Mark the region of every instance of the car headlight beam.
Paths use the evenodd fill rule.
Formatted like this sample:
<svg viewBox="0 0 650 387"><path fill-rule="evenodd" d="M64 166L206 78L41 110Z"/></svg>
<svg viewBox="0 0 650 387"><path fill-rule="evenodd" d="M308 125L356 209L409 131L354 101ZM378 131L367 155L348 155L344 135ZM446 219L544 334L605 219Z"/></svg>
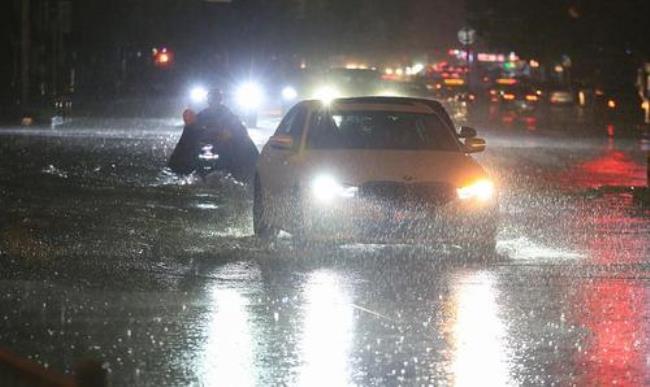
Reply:
<svg viewBox="0 0 650 387"><path fill-rule="evenodd" d="M492 199L494 195L495 191L494 183L487 179L483 179L466 186L457 189L458 198L462 200L479 200L484 202Z"/></svg>
<svg viewBox="0 0 650 387"><path fill-rule="evenodd" d="M319 100L326 104L330 104L334 99L339 98L341 94L336 88L329 86L325 86L318 88L314 94L314 97Z"/></svg>
<svg viewBox="0 0 650 387"><path fill-rule="evenodd" d="M382 97L397 97L401 95L396 91L391 89L387 89L379 92L378 95Z"/></svg>
<svg viewBox="0 0 650 387"><path fill-rule="evenodd" d="M296 99L298 95L296 89L290 86L286 86L282 91L282 96L285 101L292 101Z"/></svg>
<svg viewBox="0 0 650 387"><path fill-rule="evenodd" d="M195 103L203 103L207 101L208 95L209 93L207 89L201 86L196 86L190 90L190 96L191 100Z"/></svg>
<svg viewBox="0 0 650 387"><path fill-rule="evenodd" d="M263 101L264 95L261 87L257 84L253 82L248 82L241 85L236 91L235 95L237 104L244 109L251 110L259 108Z"/></svg>

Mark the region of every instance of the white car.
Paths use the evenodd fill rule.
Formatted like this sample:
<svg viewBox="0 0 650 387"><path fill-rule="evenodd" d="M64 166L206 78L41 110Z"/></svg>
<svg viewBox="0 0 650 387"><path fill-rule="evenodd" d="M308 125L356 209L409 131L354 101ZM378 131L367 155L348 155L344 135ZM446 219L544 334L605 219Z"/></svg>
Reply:
<svg viewBox="0 0 650 387"><path fill-rule="evenodd" d="M380 97L336 99L330 103L313 100L299 103L288 112L262 151L257 166L254 190L254 228L256 235L262 238L273 238L282 229L301 242L418 243L445 241L481 251L494 251L497 228L497 197L494 184L486 172L469 154L485 150L485 141L476 137L476 131L464 126L458 134L444 109L438 102L424 99Z"/></svg>

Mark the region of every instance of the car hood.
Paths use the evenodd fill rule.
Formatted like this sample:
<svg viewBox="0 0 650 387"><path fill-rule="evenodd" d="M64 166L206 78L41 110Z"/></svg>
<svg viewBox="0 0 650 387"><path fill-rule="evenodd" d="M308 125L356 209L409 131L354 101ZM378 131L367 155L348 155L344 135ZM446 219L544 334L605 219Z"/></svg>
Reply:
<svg viewBox="0 0 650 387"><path fill-rule="evenodd" d="M305 153L301 161L302 166L301 173L303 179L309 179L319 175L328 174L345 184L358 185L371 181L395 181L408 183L427 182L445 182L458 187L487 176L483 168L469 156L459 152L413 151L332 150L312 150Z"/></svg>

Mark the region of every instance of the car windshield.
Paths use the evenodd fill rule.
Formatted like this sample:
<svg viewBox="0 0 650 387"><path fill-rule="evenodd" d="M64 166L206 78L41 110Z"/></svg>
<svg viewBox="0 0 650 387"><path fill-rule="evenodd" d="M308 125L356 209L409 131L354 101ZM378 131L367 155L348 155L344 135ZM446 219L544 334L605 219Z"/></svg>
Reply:
<svg viewBox="0 0 650 387"><path fill-rule="evenodd" d="M308 139L308 147L314 149L361 149L384 150L419 150L442 151L459 151L459 146L454 136L442 120L433 114L385 111L335 111L323 110L312 117Z"/></svg>

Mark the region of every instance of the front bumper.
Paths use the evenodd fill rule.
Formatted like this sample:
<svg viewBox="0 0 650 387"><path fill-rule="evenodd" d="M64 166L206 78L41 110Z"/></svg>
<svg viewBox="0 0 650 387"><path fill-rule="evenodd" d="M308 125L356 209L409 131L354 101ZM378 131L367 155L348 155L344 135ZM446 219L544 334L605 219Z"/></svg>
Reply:
<svg viewBox="0 0 650 387"><path fill-rule="evenodd" d="M477 201L464 202L456 200L443 204L418 206L409 206L399 202L387 203L379 203L356 198L324 204L313 201L303 202L303 235L307 240L370 243L403 243L457 241L467 241L493 237L496 231L498 220L498 206L496 201L481 203Z"/></svg>

